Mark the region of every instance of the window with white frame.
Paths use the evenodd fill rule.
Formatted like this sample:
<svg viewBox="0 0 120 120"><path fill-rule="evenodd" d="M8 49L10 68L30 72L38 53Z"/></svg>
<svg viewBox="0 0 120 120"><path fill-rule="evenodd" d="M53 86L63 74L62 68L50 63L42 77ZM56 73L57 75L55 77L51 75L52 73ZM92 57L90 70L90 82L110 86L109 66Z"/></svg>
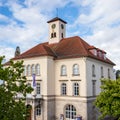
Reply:
<svg viewBox="0 0 120 120"><path fill-rule="evenodd" d="M31 83L27 83L27 86L30 87L31 87Z"/></svg>
<svg viewBox="0 0 120 120"><path fill-rule="evenodd" d="M69 120L74 120L76 116L76 108L72 105L67 105L65 109L65 115L66 113L65 117L71 119Z"/></svg>
<svg viewBox="0 0 120 120"><path fill-rule="evenodd" d="M24 66L24 70L23 75L26 76L26 66Z"/></svg>
<svg viewBox="0 0 120 120"><path fill-rule="evenodd" d="M32 65L31 70L32 75L35 74L35 67L36 66Z"/></svg>
<svg viewBox="0 0 120 120"><path fill-rule="evenodd" d="M73 67L73 75L79 75L79 65L78 64L74 64Z"/></svg>
<svg viewBox="0 0 120 120"><path fill-rule="evenodd" d="M66 76L67 74L66 66L64 65L62 65L61 68L61 76Z"/></svg>
<svg viewBox="0 0 120 120"><path fill-rule="evenodd" d="M36 93L39 94L40 94L40 83L37 83L36 88Z"/></svg>
<svg viewBox="0 0 120 120"><path fill-rule="evenodd" d="M104 76L103 72L104 73L103 71L103 67L101 67L101 78L105 77Z"/></svg>
<svg viewBox="0 0 120 120"><path fill-rule="evenodd" d="M95 77L96 76L95 73L95 65L92 65L92 76Z"/></svg>
<svg viewBox="0 0 120 120"><path fill-rule="evenodd" d="M31 74L31 68L29 64L27 67L27 75L30 76Z"/></svg>
<svg viewBox="0 0 120 120"><path fill-rule="evenodd" d="M40 75L40 66L41 65L37 64L35 70L36 68L36 75Z"/></svg>
<svg viewBox="0 0 120 120"><path fill-rule="evenodd" d="M39 104L36 108L36 115L39 116L41 115L41 106Z"/></svg>
<svg viewBox="0 0 120 120"><path fill-rule="evenodd" d="M96 96L96 80L92 80L92 90L93 96Z"/></svg>
<svg viewBox="0 0 120 120"><path fill-rule="evenodd" d="M73 86L73 94L74 96L78 96L79 94L79 84L78 83L74 83Z"/></svg>
<svg viewBox="0 0 120 120"><path fill-rule="evenodd" d="M66 92L67 87L66 89L66 83L62 83L61 86L61 95L66 95L67 91Z"/></svg>

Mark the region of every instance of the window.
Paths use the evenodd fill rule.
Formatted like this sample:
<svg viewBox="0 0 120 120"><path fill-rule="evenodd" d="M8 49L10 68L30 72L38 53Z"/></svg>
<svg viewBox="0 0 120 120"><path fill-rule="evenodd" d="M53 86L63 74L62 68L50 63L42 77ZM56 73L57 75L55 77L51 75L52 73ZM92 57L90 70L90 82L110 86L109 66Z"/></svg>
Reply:
<svg viewBox="0 0 120 120"><path fill-rule="evenodd" d="M30 87L31 87L31 83L27 83L27 86Z"/></svg>
<svg viewBox="0 0 120 120"><path fill-rule="evenodd" d="M41 65L37 64L35 70L36 68L36 75L40 75L40 66Z"/></svg>
<svg viewBox="0 0 120 120"><path fill-rule="evenodd" d="M103 78L104 77L103 72L103 67L101 67L101 78Z"/></svg>
<svg viewBox="0 0 120 120"><path fill-rule="evenodd" d="M73 86L73 94L74 96L78 96L79 94L79 84L78 83L74 83Z"/></svg>
<svg viewBox="0 0 120 120"><path fill-rule="evenodd" d="M31 70L32 75L35 74L35 67L36 66L32 65Z"/></svg>
<svg viewBox="0 0 120 120"><path fill-rule="evenodd" d="M66 95L66 83L62 83L61 86L61 93L62 95Z"/></svg>
<svg viewBox="0 0 120 120"><path fill-rule="evenodd" d="M30 76L31 74L31 68L29 64L27 67L27 75Z"/></svg>
<svg viewBox="0 0 120 120"><path fill-rule="evenodd" d="M24 70L23 75L26 76L26 66L24 66Z"/></svg>
<svg viewBox="0 0 120 120"><path fill-rule="evenodd" d="M51 38L53 38L53 33L51 33Z"/></svg>
<svg viewBox="0 0 120 120"><path fill-rule="evenodd" d="M66 118L69 118L70 120L74 120L74 119L76 115L76 108L72 105L67 105L65 109Z"/></svg>
<svg viewBox="0 0 120 120"><path fill-rule="evenodd" d="M110 80L110 69L108 69L108 77Z"/></svg>
<svg viewBox="0 0 120 120"><path fill-rule="evenodd" d="M79 66L80 65L77 64L73 65L73 75L79 75Z"/></svg>
<svg viewBox="0 0 120 120"><path fill-rule="evenodd" d="M36 89L36 93L39 94L40 94L40 83L37 83Z"/></svg>
<svg viewBox="0 0 120 120"><path fill-rule="evenodd" d="M56 37L56 32L54 32L54 37Z"/></svg>
<svg viewBox="0 0 120 120"><path fill-rule="evenodd" d="M66 68L66 67L67 66L63 65L61 67L61 74L62 76L66 76L67 75L66 71L67 73Z"/></svg>
<svg viewBox="0 0 120 120"><path fill-rule="evenodd" d="M96 96L96 80L93 80L92 83L92 90L93 96Z"/></svg>
<svg viewBox="0 0 120 120"><path fill-rule="evenodd" d="M41 106L39 104L36 108L36 115L39 116L41 115Z"/></svg>
<svg viewBox="0 0 120 120"><path fill-rule="evenodd" d="M92 76L95 77L96 76L95 73L95 65L92 65Z"/></svg>
<svg viewBox="0 0 120 120"><path fill-rule="evenodd" d="M63 38L63 33L61 33L61 38Z"/></svg>

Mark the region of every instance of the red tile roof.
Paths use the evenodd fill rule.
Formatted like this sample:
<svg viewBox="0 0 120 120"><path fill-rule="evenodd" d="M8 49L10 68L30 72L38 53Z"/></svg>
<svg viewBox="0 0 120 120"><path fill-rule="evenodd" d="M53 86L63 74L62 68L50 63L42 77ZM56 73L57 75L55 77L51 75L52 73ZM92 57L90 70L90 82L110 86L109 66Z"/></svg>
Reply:
<svg viewBox="0 0 120 120"><path fill-rule="evenodd" d="M90 45L79 37L78 36L74 36L76 37L64 38L58 43L54 44L49 44L48 42L40 44L39 44L36 46L32 48L20 55L14 58L13 59L13 60L27 58L42 56L53 56L55 60L56 59L61 59L70 58L85 57L89 57L105 62L110 64L115 65L113 62L106 58L107 59L105 59L101 57L95 56L92 52L91 54L90 49L94 48L94 47ZM103 53L105 54L104 50ZM98 49L97 47L96 49Z"/></svg>

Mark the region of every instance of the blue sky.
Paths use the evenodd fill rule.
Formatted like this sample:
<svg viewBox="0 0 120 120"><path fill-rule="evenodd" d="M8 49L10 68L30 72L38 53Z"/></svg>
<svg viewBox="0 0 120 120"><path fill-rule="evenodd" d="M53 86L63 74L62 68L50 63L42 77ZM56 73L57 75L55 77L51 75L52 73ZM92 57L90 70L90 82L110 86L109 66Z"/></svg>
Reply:
<svg viewBox="0 0 120 120"><path fill-rule="evenodd" d="M107 53L107 57L111 59L114 63L116 63L115 69L120 69L120 47L119 49L120 43L120 0L51 0L53 1L47 0L0 0L0 55L4 55L6 56L6 60L8 60L14 56L14 54L16 46L20 46L21 52L23 52L32 47L40 43L48 41L48 26L47 21L57 16L61 18L67 22L67 37L74 36L79 36L84 39L88 43L106 51Z"/></svg>

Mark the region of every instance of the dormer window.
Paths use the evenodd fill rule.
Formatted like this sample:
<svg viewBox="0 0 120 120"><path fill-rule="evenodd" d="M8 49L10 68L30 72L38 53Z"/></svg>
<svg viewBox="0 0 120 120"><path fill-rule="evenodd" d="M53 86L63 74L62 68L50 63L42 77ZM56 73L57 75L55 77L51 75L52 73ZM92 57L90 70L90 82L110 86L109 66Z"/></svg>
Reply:
<svg viewBox="0 0 120 120"><path fill-rule="evenodd" d="M104 60L106 60L106 54L105 53L103 54Z"/></svg>
<svg viewBox="0 0 120 120"><path fill-rule="evenodd" d="M97 56L97 51L98 50L94 49L94 55Z"/></svg>

